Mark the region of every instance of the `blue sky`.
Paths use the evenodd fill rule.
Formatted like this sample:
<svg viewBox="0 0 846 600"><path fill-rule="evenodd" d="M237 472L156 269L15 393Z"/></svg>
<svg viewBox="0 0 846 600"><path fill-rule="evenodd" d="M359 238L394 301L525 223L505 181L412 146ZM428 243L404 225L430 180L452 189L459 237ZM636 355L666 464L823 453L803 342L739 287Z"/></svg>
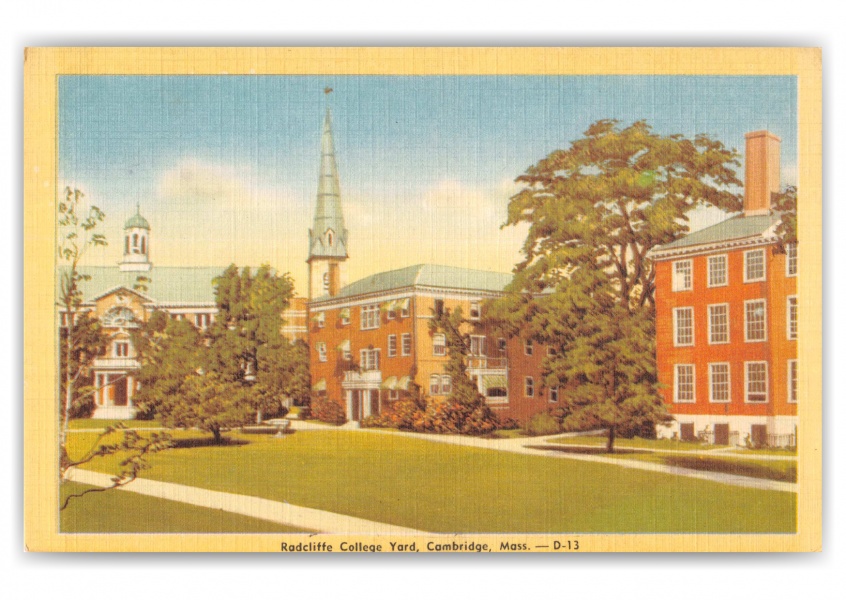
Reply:
<svg viewBox="0 0 846 600"><path fill-rule="evenodd" d="M767 128L782 137L782 180L796 183L796 83L793 77L499 76L175 76L62 76L59 85L59 184L79 186L107 215L107 239L119 240L122 224L138 202L153 228L152 259L162 265L272 264L304 283L307 239L317 181L320 127L327 102L331 105L342 192L351 240L350 276L354 277L422 261L508 271L514 265L525 230L500 230L515 177L554 149L565 147L597 119L647 120L658 133L709 134L742 152L744 132ZM119 243L91 256L90 261L113 265L120 257ZM722 215L698 214L694 225L709 224ZM328 98L322 92L327 85L335 90Z"/></svg>

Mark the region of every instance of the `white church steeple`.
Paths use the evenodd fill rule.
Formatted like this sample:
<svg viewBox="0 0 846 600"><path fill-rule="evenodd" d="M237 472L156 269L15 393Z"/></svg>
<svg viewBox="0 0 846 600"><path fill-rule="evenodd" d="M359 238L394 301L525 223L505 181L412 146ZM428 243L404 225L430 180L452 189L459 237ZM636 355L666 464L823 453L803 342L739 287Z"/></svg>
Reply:
<svg viewBox="0 0 846 600"><path fill-rule="evenodd" d="M140 213L140 205L136 205L136 214L129 218L124 225L124 240L123 259L119 265L120 271L148 271L153 267L149 259L150 227L149 223Z"/></svg>

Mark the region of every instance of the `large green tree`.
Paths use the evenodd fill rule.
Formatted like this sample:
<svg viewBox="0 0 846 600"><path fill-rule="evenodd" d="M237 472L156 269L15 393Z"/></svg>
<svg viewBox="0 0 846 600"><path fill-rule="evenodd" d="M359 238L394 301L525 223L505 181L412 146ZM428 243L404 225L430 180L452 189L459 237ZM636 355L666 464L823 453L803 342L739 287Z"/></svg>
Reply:
<svg viewBox="0 0 846 600"><path fill-rule="evenodd" d="M493 304L489 314L508 330L550 346L555 352L542 362L546 385L562 387L561 396L571 412L567 419L572 426L601 426L609 429L608 451L612 451L616 432L667 418L658 394L654 349L654 310L655 270L648 251L688 232L688 213L698 206L712 206L732 213L740 208L737 152L703 134L690 137L656 134L644 120L624 128L616 120L601 120L590 126L583 136L566 149L554 151L516 179L525 187L510 199L506 226L529 225L528 234L522 248L523 259L515 268L515 276L502 299Z"/></svg>
<svg viewBox="0 0 846 600"><path fill-rule="evenodd" d="M94 383L90 371L91 361L105 352L108 342L108 336L104 333L99 320L88 312L81 312L75 317L73 326L70 328L66 325L60 328L60 347L65 350L60 353L60 377L66 400L67 385L70 380L73 390L70 409L64 403L62 407L63 416L67 410L69 418L87 417L94 406ZM71 351L67 352L69 346Z"/></svg>

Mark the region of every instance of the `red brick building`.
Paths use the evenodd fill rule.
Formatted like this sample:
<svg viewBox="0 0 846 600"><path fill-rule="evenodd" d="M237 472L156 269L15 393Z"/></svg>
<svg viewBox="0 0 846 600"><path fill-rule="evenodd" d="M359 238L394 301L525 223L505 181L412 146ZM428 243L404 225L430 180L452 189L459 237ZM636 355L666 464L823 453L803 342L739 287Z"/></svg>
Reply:
<svg viewBox="0 0 846 600"><path fill-rule="evenodd" d="M747 133L744 213L655 249L651 255L656 265L657 362L666 404L677 420L660 433L687 439L701 436L716 444L743 444L748 441L776 446L795 445L797 418L798 257L796 244L782 247L775 232L781 217L771 209L771 198L780 188L780 139L768 131Z"/></svg>

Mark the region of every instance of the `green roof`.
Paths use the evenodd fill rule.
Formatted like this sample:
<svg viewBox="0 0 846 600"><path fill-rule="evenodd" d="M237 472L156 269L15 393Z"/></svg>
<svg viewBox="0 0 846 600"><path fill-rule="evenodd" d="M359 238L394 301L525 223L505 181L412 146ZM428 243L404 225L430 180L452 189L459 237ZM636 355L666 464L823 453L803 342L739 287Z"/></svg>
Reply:
<svg viewBox="0 0 846 600"><path fill-rule="evenodd" d="M144 217L137 213L125 221L124 229L137 228L141 228L145 229L150 230L150 226L148 222Z"/></svg>
<svg viewBox="0 0 846 600"><path fill-rule="evenodd" d="M761 235L780 221L780 216L777 212L769 215L748 216L740 215L730 218L715 225L699 230L672 242L655 248L656 252L692 246L710 244L752 237Z"/></svg>
<svg viewBox="0 0 846 600"><path fill-rule="evenodd" d="M420 264L396 270L379 273L365 277L342 288L337 295L331 297L327 295L316 299L320 301L375 293L412 287L430 287L452 289L474 290L500 293L513 278L512 274L494 272L431 264Z"/></svg>
<svg viewBox="0 0 846 600"><path fill-rule="evenodd" d="M81 282L84 302L89 302L120 287L133 290L139 276L147 277L151 281L145 283L148 289L139 293L149 298L157 304L173 304L192 305L213 304L215 300L214 286L212 280L223 273L226 267L155 267L148 272L130 271L123 271L116 267L81 267L79 272L90 276L90 280ZM61 278L57 276L57 295Z"/></svg>

